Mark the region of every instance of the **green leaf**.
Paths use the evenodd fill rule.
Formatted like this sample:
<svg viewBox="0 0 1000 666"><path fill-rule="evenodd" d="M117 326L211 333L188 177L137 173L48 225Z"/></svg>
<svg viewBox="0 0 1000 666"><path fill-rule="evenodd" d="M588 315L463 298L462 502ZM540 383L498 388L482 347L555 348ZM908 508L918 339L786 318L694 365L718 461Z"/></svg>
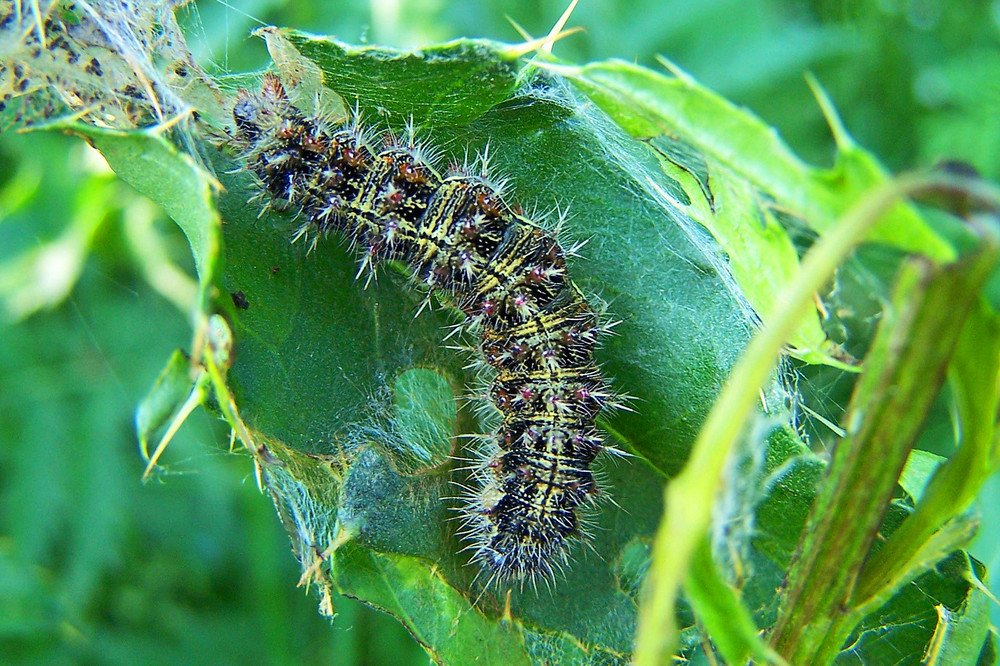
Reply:
<svg viewBox="0 0 1000 666"><path fill-rule="evenodd" d="M681 140L662 134L647 141L661 159L661 167L669 178L667 191L681 205L687 206L687 212L707 228L723 249L734 277L754 309L766 320L775 310L781 289L793 279L799 265L797 250L777 217L773 202L764 197L742 177L721 166L709 165L705 158ZM818 311L813 309L802 320L786 345L789 354L808 363L822 363L848 370L855 370L856 362L847 354L828 341L822 328Z"/></svg>
<svg viewBox="0 0 1000 666"><path fill-rule="evenodd" d="M198 296L190 313L194 334L192 354L195 363L201 363L207 336L211 333L210 316L215 287L221 266L221 224L214 198L217 182L204 167L165 138L159 130L123 131L100 128L74 121L61 121L44 128L67 132L81 137L102 153L110 166L120 178L161 206L184 232L190 245L199 279ZM143 405L144 413L136 417L142 452L148 453L148 437L166 408L163 402L172 402L183 381L178 375L176 354L167 364L166 374L161 376ZM191 379L192 389L185 404L172 406L176 408L176 416L151 458L151 467L188 414L204 400L203 383L196 383Z"/></svg>
<svg viewBox="0 0 1000 666"><path fill-rule="evenodd" d="M149 460L148 444L155 432L167 424L174 416L188 398L194 386L192 378L190 360L179 350L173 353L149 392L136 409L135 418L135 426L141 449L146 460Z"/></svg>
<svg viewBox="0 0 1000 666"><path fill-rule="evenodd" d="M467 663L527 665L531 663L519 627L506 623L498 623L470 605L470 601L419 560L399 555L382 554L354 546L347 546L338 552L335 582L341 590L399 618L412 634L438 663Z"/></svg>
<svg viewBox="0 0 1000 666"><path fill-rule="evenodd" d="M214 200L215 182L211 175L190 156L180 151L158 131L123 131L99 128L78 122L63 122L46 127L81 136L101 152L119 177L160 206L181 228L189 240L200 282L199 300L195 320L205 321L209 310L210 290L217 277L221 255L221 227Z"/></svg>
<svg viewBox="0 0 1000 666"><path fill-rule="evenodd" d="M447 377L439 372L430 369L414 368L401 373L394 382L394 402L396 409L396 427L402 438L402 444L410 450L418 465L433 467L447 462L452 448L452 439L457 431L457 404L454 391Z"/></svg>
<svg viewBox="0 0 1000 666"><path fill-rule="evenodd" d="M989 636L989 598L969 580L983 576L984 567L963 552L957 552L941 562L931 571L904 588L883 608L872 614L859 625L834 663L840 666L887 663L944 666L950 664L975 664Z"/></svg>
<svg viewBox="0 0 1000 666"><path fill-rule="evenodd" d="M964 324L949 371L952 393L955 397L962 435L958 450L946 461L942 463L928 480L913 515L897 531L879 554L867 563L856 591L856 598L863 601L891 593L896 585L912 577L908 568L915 558L917 567L925 564L913 555L926 549L941 529L967 509L982 485L997 468L998 461L991 459L995 435L994 421L998 403L998 380L1000 376L1000 319L981 301L976 303Z"/></svg>
<svg viewBox="0 0 1000 666"><path fill-rule="evenodd" d="M936 470L946 459L941 456L923 450L915 449L909 455L905 466L900 476L899 483L900 487L916 502L921 499L929 481Z"/></svg>
<svg viewBox="0 0 1000 666"><path fill-rule="evenodd" d="M695 554L685 587L689 600L698 618L705 628L722 657L730 664L745 664L751 657L758 663L781 663L781 659L764 643L750 614L715 565L709 544L706 539Z"/></svg>
<svg viewBox="0 0 1000 666"><path fill-rule="evenodd" d="M504 48L461 43L408 56L291 36L298 49L315 57L327 83L343 84L345 98L356 91L362 113L388 108L397 124L414 115L452 160L490 144L496 170L511 177L511 202L544 209L569 204L572 212L565 231L579 239L589 238L585 258L573 261L570 271L583 288L609 301L609 316L622 321L599 355L612 380L635 396L635 411L616 414L607 424L614 436L648 459L598 462L616 505L606 504L591 518L595 555L579 547L566 574L548 589L515 586L509 598L511 619L546 637L542 644L576 645L587 653L625 656L630 652L636 612L635 598L620 586L618 563L652 533L659 516L663 474L680 468L704 414L749 336L754 319L728 275L711 238L659 191L666 178L655 156L557 83L515 89L516 74ZM400 569L426 568L433 596L459 594L478 608L499 631L508 601L503 590L482 591L478 570L465 564L451 520L450 481L467 482L465 474L450 468L412 470L411 410L399 389L430 376L441 389L422 397L421 410L447 415L453 407L451 386L471 385L474 379L453 352L442 347L443 327L461 320L450 308L428 310L413 318L423 299L396 270L385 271L366 289L355 281L356 259L333 241L322 242L313 254L288 241L298 223L278 214L258 220L256 211L244 203L252 193L246 175L227 179L219 207L226 222L226 290L244 292L249 305L233 319L237 354L229 380L242 415L254 435L284 466L263 464L265 477L306 567L332 543L330 589L362 597L375 591L350 591L354 575L366 576L374 557L382 576L402 581ZM372 600L414 627L437 623L430 605L408 609ZM464 434L481 429L463 409L457 421ZM503 86L481 88L481 72L490 72ZM393 99L381 90L393 79ZM447 96L433 93L448 80Z"/></svg>
<svg viewBox="0 0 1000 666"><path fill-rule="evenodd" d="M890 556L888 546L874 558L870 554L900 474L941 384L967 317L974 306L998 255L996 246L988 243L954 264L936 267L923 258L913 258L902 266L890 305L881 321L865 369L853 393L846 418L848 436L839 443L790 570L772 645L793 663L823 664L839 649L855 624L872 589L863 572L872 566L876 580L890 576L884 571L903 558ZM966 542L949 542L941 555ZM889 545L908 527L906 521Z"/></svg>
<svg viewBox="0 0 1000 666"><path fill-rule="evenodd" d="M982 566L962 553L954 553L942 563L941 558L955 548L953 539L950 549L945 543L922 559L926 573L875 608L860 624L837 659L836 664L896 663L905 654L904 663L920 664L920 657L931 650L939 620L938 606L950 609L947 620L961 627L961 635L972 635L982 645L988 625L988 597L975 585L970 585L972 578L961 561L973 562L973 570L983 574ZM756 625L761 628L771 626L775 620L774 591L784 583L784 572L797 545L824 466L817 457L805 453L790 440L785 448L773 447L766 464L768 491L756 510L753 549L743 567L752 572L740 590L744 606L755 611ZM883 534L890 537L913 510L894 503L882 527ZM975 528L975 522L955 526L962 532L957 541L967 541ZM973 663L978 652L978 646L965 658L937 663Z"/></svg>
<svg viewBox="0 0 1000 666"><path fill-rule="evenodd" d="M519 59L514 50L494 42L464 39L411 51L398 50L380 46L355 46L291 30L271 30L267 32L268 45L273 54L278 49L289 59L288 48L294 49L307 62L319 67L325 86L342 97L350 108L356 103L362 108L384 117L397 124L411 118L420 125L462 125L477 118L497 104L509 98L517 86Z"/></svg>
<svg viewBox="0 0 1000 666"><path fill-rule="evenodd" d="M774 130L756 117L700 85L674 65L665 62L676 76L669 77L626 62L613 60L575 68L559 68L634 136L646 138L666 132L687 142L713 162L727 167L822 233L866 191L887 180L887 174L871 154L846 141L846 132L837 132L840 150L834 169L824 170L809 166L800 161L780 139ZM912 207L900 203L874 227L868 239L887 243L943 261L954 258L955 250L934 232Z"/></svg>
<svg viewBox="0 0 1000 666"><path fill-rule="evenodd" d="M995 443L997 408L1000 401L1000 317L985 303L980 302L967 321L948 377L956 403L958 416L962 431L961 445L967 453L955 457L966 466L963 472L972 474L977 481L1000 467L1000 456ZM962 502L970 501L980 485L973 480L958 492ZM960 488L952 487L942 492L955 492Z"/></svg>
<svg viewBox="0 0 1000 666"><path fill-rule="evenodd" d="M677 171L687 171L703 194L677 203L690 207L692 216L711 231L727 253L734 276L765 322L775 309L774 297L794 276L798 262L792 243L775 217L776 212L797 217L822 234L867 191L889 178L873 156L849 140L830 109L828 116L836 131L839 149L835 166L827 171L801 163L766 123L703 87L671 63L664 62L676 76L669 77L630 63L612 60L579 67L548 66L574 83L631 135L647 141L664 156L664 169L693 192ZM910 205L899 203L869 232L868 240L887 243L943 261L955 257L954 249L929 226ZM857 362L827 340L820 325L820 312L814 311L802 319L788 342L791 354L809 363L823 363L851 371Z"/></svg>

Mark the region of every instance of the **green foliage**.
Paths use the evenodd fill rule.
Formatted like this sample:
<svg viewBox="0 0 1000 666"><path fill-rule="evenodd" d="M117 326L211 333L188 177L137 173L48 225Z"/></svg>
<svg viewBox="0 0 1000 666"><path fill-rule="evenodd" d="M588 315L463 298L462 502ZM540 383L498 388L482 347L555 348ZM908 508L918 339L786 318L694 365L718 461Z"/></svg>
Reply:
<svg viewBox="0 0 1000 666"><path fill-rule="evenodd" d="M227 455L222 424L199 410L185 423L171 445L171 474L160 483L140 485L143 468L132 423L134 411L172 351L191 340L190 310L197 293L188 291L182 312L175 307L175 295L157 291L150 268L192 272L191 251L181 230L100 165L80 140L54 134L36 133L23 136L5 135L0 145L6 208L0 227L0 266L16 266L24 258L64 247L77 222L98 225L69 293L38 290L36 278L19 283L33 286L31 292L5 286L4 299L15 295L28 309L5 309L0 329L0 593L0 653L5 663L197 663L210 654L227 661L245 657L251 645L258 661L269 663L382 663L397 658L426 664L426 657L396 621L344 599L336 627L316 614L316 600L294 586L300 574L270 503L257 489L246 457ZM35 184L15 198L10 190ZM183 360L181 378L190 366Z"/></svg>
<svg viewBox="0 0 1000 666"><path fill-rule="evenodd" d="M703 397L691 400L692 391L714 390L736 358L712 353L713 362L706 366L705 339L679 336L677 330L713 330L712 341L731 351L742 347L745 342L719 337L726 334L744 335L750 326L737 294L721 275L713 285L705 279L719 271L705 242L696 235L665 236L672 229L692 235L693 229L669 199L660 195L668 186L657 186L665 176L656 163L595 116L581 111L577 101L564 93L538 93L535 87L477 117L474 112L440 112L434 104L419 111L432 119L432 129L448 143L449 118L473 118L473 123L461 128L463 138L475 147L478 136L487 136L505 148L495 157L515 181L518 193L550 190L555 182L578 195L577 208L584 221L579 226L595 236L591 262L581 262L573 268L583 284L596 284L613 293L616 312L626 316L620 336L609 345L604 363L619 380L623 376L645 406L641 412L618 416L607 425L625 444L670 472L692 440L670 425L677 422L670 414L692 414L690 405L706 402ZM274 327L290 336L261 356L261 372L253 376L255 354L251 351L233 371L237 400L253 429L267 440L269 449L292 472L275 472L268 486L285 507L286 524L301 554L317 544L331 544L323 555L331 558L329 580L319 562L311 563L319 582L393 612L444 662L469 658L450 654L434 637L441 631L435 628L445 617L437 607L406 607L384 599L378 588L357 588L372 560L378 563L379 578L397 579L404 570L411 571L421 560L386 558L372 554L358 561L356 543L378 553L416 556L427 562L433 575L426 582L412 583L423 595L452 597L465 589L468 600L480 595L475 586L468 588L468 575L452 557L457 547L449 532L441 532L442 512L433 499L442 494L441 470L407 476L395 471L400 455L385 444L401 441L401 448L413 450L390 420L383 431L366 424L343 420L338 413L327 413L325 442L314 433L298 438L282 419L295 410L304 423L316 422L308 396L317 393L321 386L301 385L302 396L286 390L286 403L271 388L260 393L258 377L303 358L300 351L307 343L311 364L329 354L337 360L321 362L317 365L341 369L351 361L377 362L366 381L375 394L384 375L393 376L409 365L431 364L446 370L449 362L439 357L433 341L423 342L427 334L417 330L388 298L359 308L357 302L297 309L300 313L293 332L280 320L271 324L261 315L249 337L266 340ZM539 596L536 591L514 590L508 601L514 626L522 636L539 631L555 636L566 631L592 650L621 655L630 648L617 637L632 635L634 607L616 602L621 585L588 562L573 565L566 581L557 583L552 597ZM483 47L455 45L445 47L452 66L440 68L442 54L431 48L423 52L430 66L426 69L413 68L412 57L370 49L354 50L289 34L289 42L312 53L326 52L317 62L325 80L337 80L336 72L351 71L350 83L359 90L376 87L388 68L398 77L416 77L434 89L451 83L450 94L436 104L461 106L463 81L475 81L475 76L463 76L460 65L469 59L469 74L483 70L480 58L502 63L503 55ZM297 290L280 302L294 305L306 292L309 298L322 298L327 288L347 281L354 259L344 254L327 256L342 264L340 279L310 280L307 274L292 287ZM346 347L341 339L321 339L308 331L328 326L330 312L343 319L343 327L367 326L349 337L349 345L377 343L369 352ZM684 303L696 302L707 288L716 294L695 310L706 318L684 324L662 314L677 311L671 299L683 294ZM479 607L459 612L456 627L475 632L471 625L500 611L499 601L486 594ZM624 506L650 506L650 493L632 495L639 485L638 469L629 471L629 486L610 485ZM598 538L594 546L608 564L621 560L631 546L629 541ZM703 118L704 128L731 127L743 112L723 107ZM649 528L631 519L641 516L632 509L625 520L616 517L615 532L641 539ZM238 268L241 281L230 286L251 295L262 280L271 280L258 268L254 276ZM672 381L664 382L665 368L651 359L640 365L633 360L662 344L661 358L668 358ZM382 347L398 340L386 340L382 329L407 330L407 350ZM255 227L252 242L229 244L230 256L241 256L242 248L267 251ZM333 466L333 474L321 474L295 451L307 453ZM908 235L921 227L927 243L945 247L929 229L912 222L902 227ZM601 231L633 242L623 244L608 242L596 229L588 229L586 220L600 220ZM752 607L765 607L775 602L763 589L746 600ZM337 396L350 395L350 383L366 376L363 369L331 392ZM242 257L238 266L266 266L263 258ZM705 595L690 597L699 615L707 609ZM519 166L531 164L531 181L519 180ZM836 195L838 179L826 179L827 196ZM383 99L378 105L392 124L392 110ZM858 148L849 147L861 162L872 163ZM246 213L234 208L225 217L235 220ZM563 588L573 590L573 602L559 595ZM630 185L614 188L619 172ZM600 169L580 170L580 164L602 164ZM904 614L922 612L903 606L894 611ZM448 77L435 85L435 68ZM804 305L815 285L798 296ZM761 523L768 521L766 502L760 511ZM889 197L872 219L895 202ZM274 32L269 36L272 48L282 37ZM637 191L645 211L635 211ZM232 226L237 235L252 222ZM673 221L666 225L655 221L660 214ZM796 541L802 524L788 531ZM404 72L397 64L399 58L410 63ZM808 209L801 215L809 220L817 217ZM642 349L629 347L631 339L640 342ZM808 504L803 504L796 513L803 517ZM405 292L390 297L406 302ZM294 379L296 372L285 372L286 381ZM648 248L653 252L647 259L641 252ZM787 560L769 563L783 568ZM635 221L644 220L650 227L638 226ZM917 215L905 210L895 215ZM265 477L273 474L265 464ZM235 183L227 189L240 192ZM379 285L373 293L391 286ZM702 506L712 502L709 493ZM631 267L623 276L620 267ZM813 280L829 274L821 271ZM412 573L400 580L412 580Z"/></svg>
<svg viewBox="0 0 1000 666"><path fill-rule="evenodd" d="M862 615L878 608L889 596L945 555L968 542L972 530L943 531L933 536L943 540L928 561L910 562L907 557L886 557L902 539L903 549L919 550L922 544L906 533L914 521L911 516L874 556L870 556L877 533L883 529L884 513L926 414L939 389L966 316L976 306L983 283L997 262L997 242L990 238L978 252L942 269L919 257L903 265L895 289L848 410L848 435L837 445L827 478L812 508L800 549L789 570L787 598L781 609L773 640L775 646L795 664L828 663ZM865 584L879 561L890 572L874 586ZM976 654L987 631L983 625ZM916 515L920 514L929 497L925 495ZM959 514L963 506L940 522ZM879 451L878 459L872 459L871 451ZM878 596L874 603L868 601L868 595Z"/></svg>
<svg viewBox="0 0 1000 666"><path fill-rule="evenodd" d="M349 533L354 540L376 551L409 555L423 560L373 558L390 577L392 567L431 567L430 596L464 594L465 610L458 614L457 627L491 621L506 601L491 591L474 610L468 605L480 595L464 562L440 497L449 495L450 466L410 476L396 470L416 446L406 439L407 429L389 418L366 423L366 415L389 411L379 405L381 388L423 365L448 373L457 387L474 381L459 359L441 350L442 326L456 320L443 309L412 318L422 298L390 271L362 293L354 281L356 258L328 243L308 258L304 247L289 249L287 240L295 223L273 219L254 223L255 213L244 208L245 184L226 181L229 196L220 203L227 226L227 289L246 292L251 307L241 313L234 330L243 344L232 374L234 391L247 424L266 438L272 454L284 458L284 448L330 458L344 484L331 506L322 499L324 489L293 473L308 497L288 496L286 478L277 491L291 515L314 514L316 521L294 523L293 536ZM649 173L657 173L656 163L608 127L576 114L571 99L554 97L553 91L526 91L482 114L477 74L483 61L504 62L503 54L480 45L423 51L431 66L407 70L431 90L448 86L451 94L439 104L453 109L446 113L434 106L417 109L435 123L429 130L444 145L482 147L488 139L504 149L495 154L497 169L510 174L526 201L541 201L554 190L574 192L575 233L592 237L587 260L574 263L574 275L585 285L608 285L602 295L615 301L615 314L627 318L603 354L610 372L644 402L643 412L618 416L610 426L656 463L675 469L709 396L749 334L742 310L709 261L672 218L676 213L651 196L636 198L637 179L612 163L604 174L592 168L610 158L647 163ZM566 631L591 649L620 654L629 652L636 605L618 586L614 569L622 548L651 534L657 516L660 477L638 459L608 464L609 492L623 508L607 505L595 519L595 557L581 554L557 589L515 589L509 598L517 632L552 636ZM352 71L351 82L362 91L398 67L388 54L377 50L351 51L333 43L319 63L324 72ZM357 556L338 550L333 556L333 584L341 591L361 597ZM428 607L401 616L418 638L451 626L456 616ZM680 311L682 303L716 315L690 327L678 327L662 313ZM653 348L663 349L642 367L627 360ZM635 267L630 283L611 279L623 266ZM570 595L585 598L589 614L566 602ZM703 325L717 327L714 339L693 335ZM447 120L464 116L475 122L454 127ZM380 607L392 607L376 598L369 601ZM621 234L633 243L612 242ZM451 65L435 68L447 55ZM396 113L397 124L409 114Z"/></svg>
<svg viewBox="0 0 1000 666"><path fill-rule="evenodd" d="M0 226L0 294L7 318L27 321L4 330L3 384L24 387L0 412L2 498L38 509L2 513L0 589L12 591L0 638L17 658L190 661L191 656L261 645L266 661L300 660L308 643L318 659L401 660L349 647L338 627L377 622L339 595L323 601L339 615L332 631L313 618L308 599L286 612L294 578L243 458L197 460L198 475L163 477L194 495L162 509L134 484L142 467L121 453L131 438L120 426L167 358L171 358L136 419L140 435L150 439L185 415L192 395L225 417L248 447L311 585L359 599L396 617L436 661L615 663L629 654L665 478L680 472L710 407L756 325L748 303L767 320L783 305L776 293L798 280L798 252L887 176L885 170L833 121L839 152L831 170L806 166L761 122L684 76L669 78L618 61L556 69L555 85L490 41L461 41L410 53L271 32L267 36L281 71L303 53L327 86L389 127L413 117L452 158L490 142L521 203L571 203L570 234L591 240L571 273L623 322L601 352L602 367L637 401L604 424L615 440L642 457L602 463L614 500L595 516L595 553L581 553L555 588L482 594L449 523L450 435L482 428L454 399L475 382L458 357L441 347L442 328L459 320L444 302L412 318L423 297L393 268L365 291L354 279L355 259L330 239L311 254L288 242L294 224L286 214L257 219L246 175L231 176L231 156L212 157L223 186L215 214L211 180L159 136L71 127L97 145L122 178L165 208L187 233L200 280L171 290L155 271L184 262L176 237L152 224L132 195L104 176L43 228L12 218ZM918 663L962 663L980 656L988 618L982 566L960 550L976 527L965 511L997 464L995 432L997 334L995 314L981 304L967 322L950 369L950 392L962 433L956 452L935 459L916 449L880 532L888 540L861 573L858 623L836 663ZM754 630L772 626L784 600L775 595L796 548L824 467L782 420L786 386L772 376L761 395L772 416L751 421L737 468L727 470L726 517L753 516L749 528L715 535L715 565L701 539L678 617L683 654L705 660L702 629L731 663L766 652ZM727 78L738 99L782 78L761 72L800 71L806 61L829 67L839 55L881 44L877 35L836 42L842 27L799 16L780 32L793 38L768 70L758 47ZM216 510L210 531L236 543L241 519L220 489L239 487L251 493L236 506L254 516L255 542L197 579L197 541L181 512ZM872 238L948 261L955 251L939 234L941 224L914 207L899 205ZM738 31L721 22L712 39L737 33L759 47L773 41L774 11L721 0L671 20L688 27L734 11L748 20ZM856 361L828 341L823 311L810 309L789 339L796 357L839 373ZM211 618L184 600L197 580L233 580L237 610ZM14 179L0 184L0 211L29 203L38 170L29 157ZM75 358L87 357L81 372L41 373L17 359ZM184 469L184 455L200 456L185 425L168 452L169 470ZM181 308L195 330L191 344L177 312L158 307L144 280ZM50 285L32 278L52 255L65 259L66 270ZM175 652L158 652L165 625L190 638ZM707 511L716 479L705 478L688 501ZM163 594L114 604L121 590L163 590ZM990 139L970 159L994 174ZM106 285L108 275L140 295L141 307ZM43 191L80 187L46 171ZM813 106L771 122L786 123L821 117ZM884 151L894 166L913 164L914 152ZM103 375L118 383L112 396L91 392ZM182 569L154 547L182 550ZM58 501L64 495L86 498L70 513ZM74 316L87 325L89 340L73 336ZM632 41L649 62L653 42ZM632 35L614 19L599 29ZM922 129L942 120L933 112L919 119ZM101 617L114 608L125 631ZM480 22L488 11L474 5L466 14ZM61 516L37 529L31 516ZM226 593L211 589L197 599L224 599ZM181 545L164 543L167 532L183 535ZM867 345L851 332L852 354ZM122 572L118 559L145 565ZM392 25L375 22L379 40ZM372 633L401 630L384 622ZM169 352L183 343L192 357ZM58 405L47 394L72 396ZM249 307L232 305L238 291Z"/></svg>

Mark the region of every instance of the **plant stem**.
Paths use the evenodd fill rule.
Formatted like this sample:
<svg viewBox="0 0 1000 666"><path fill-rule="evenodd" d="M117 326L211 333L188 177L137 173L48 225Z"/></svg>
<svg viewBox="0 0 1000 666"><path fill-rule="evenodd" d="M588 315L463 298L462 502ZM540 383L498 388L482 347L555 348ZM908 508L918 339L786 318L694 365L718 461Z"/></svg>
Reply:
<svg viewBox="0 0 1000 666"><path fill-rule="evenodd" d="M902 268L893 297L877 333L847 413L847 437L838 444L826 478L814 504L796 556L787 576L787 586L772 637L772 646L791 663L805 665L830 664L859 618L852 613L848 601L880 528L900 474L930 408L944 380L949 361L966 318L992 266L993 252L979 252L952 265L936 266L923 257L911 258Z"/></svg>
<svg viewBox="0 0 1000 666"><path fill-rule="evenodd" d="M914 573L902 569L954 517L967 509L984 481L995 469L990 460L997 401L997 378L1000 371L1000 338L997 334L995 317L988 313L989 307L982 304L967 319L948 373L961 428L961 440L958 450L935 472L914 511L894 532L882 548L867 560L861 572L851 600L852 607L868 605L894 593L898 586L912 578ZM996 263L998 252L997 238L987 236L969 272L977 270L988 273ZM976 385L969 375L975 376L981 383ZM975 396L965 395L975 391Z"/></svg>
<svg viewBox="0 0 1000 666"><path fill-rule="evenodd" d="M635 663L642 666L671 662L678 635L674 615L677 594L685 580L692 555L711 523L711 508L722 478L725 463L757 398L758 390L773 371L785 343L797 326L815 294L875 222L899 199L922 189L941 184L943 179L938 175L933 174L907 178L884 184L865 197L845 215L836 226L816 244L804 258L799 274L777 301L781 306L752 340L727 381L700 431L684 469L665 488L665 513L653 543L652 561L644 589L636 638Z"/></svg>

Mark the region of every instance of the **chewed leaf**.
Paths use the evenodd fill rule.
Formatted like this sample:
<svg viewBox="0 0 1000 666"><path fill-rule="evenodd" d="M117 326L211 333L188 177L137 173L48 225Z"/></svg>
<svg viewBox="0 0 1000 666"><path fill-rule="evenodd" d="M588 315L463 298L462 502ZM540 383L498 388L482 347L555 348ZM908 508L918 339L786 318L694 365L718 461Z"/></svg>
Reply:
<svg viewBox="0 0 1000 666"><path fill-rule="evenodd" d="M349 44L280 27L259 28L273 63L260 73L205 74L185 42L171 2L0 1L0 130L41 119L99 150L119 177L154 202L134 198L100 173L74 202L44 212L63 231L0 265L0 314L18 320L73 298L78 278L99 270L106 307L74 308L88 335L75 366L112 374L121 394L147 354L130 324L110 339L92 334L142 292L102 269L127 246L143 280L187 315L194 334L189 351L174 351L134 416L147 477L189 416L200 407L223 419L250 455L248 476L272 501L301 568L299 585L319 597L319 613L333 619L346 596L396 618L435 663L499 665L713 663L996 663L983 566L966 553L981 520L968 508L999 463L1000 320L979 295L998 258L994 216L1000 196L963 165L896 179L850 137L819 82L807 76L838 148L830 169L804 164L763 121L706 89L664 58L670 77L618 60L571 66L551 55L577 2L573 0L548 37L513 46L468 38L411 51ZM122 506L77 512L64 539L50 525L25 552L51 541L93 590L117 549L107 547ZM74 457L87 465L40 465L22 455L30 492L66 480L99 499L114 452L96 447ZM24 339L12 347L14 400L48 402L54 387L76 402L92 377L34 391L51 374L17 366ZM72 327L44 314L41 344L25 344L61 367ZM188 240L197 276L174 264L176 231L160 236L154 204L174 219ZM938 283L935 276L965 264L956 255L980 255L975 281ZM0 214L21 204L16 188L33 188L30 171L0 185ZM949 405L956 425L935 457L910 445L936 440ZM878 300L889 269L912 253L890 304ZM42 413L16 415L55 444L63 432ZM841 426L844 398L875 326L879 329ZM922 202L957 212L948 220L905 202L929 189ZM32 245L32 230L14 221L15 245ZM946 393L938 393L954 337L958 336ZM271 656L298 649L294 641L272 641ZM48 617L46 608L29 603L27 618Z"/></svg>
<svg viewBox="0 0 1000 666"><path fill-rule="evenodd" d="M397 377L393 385L394 393L393 399L396 410L396 424L407 454L413 457L416 466L430 468L443 464L449 460L453 438L457 431L457 403L455 394L447 377L431 369L415 368L406 371Z"/></svg>
<svg viewBox="0 0 1000 666"><path fill-rule="evenodd" d="M441 576L418 560L404 556L381 554L349 545L337 552L335 584L343 591L397 617L438 663L451 664L471 663L504 666L536 664L529 656L521 626L509 623L498 623L471 605L467 599Z"/></svg>
<svg viewBox="0 0 1000 666"><path fill-rule="evenodd" d="M608 61L577 68L559 67L558 71L572 80L634 136L645 138L668 132L680 137L712 161L726 166L750 184L771 196L785 208L803 219L813 228L822 233L869 188L886 180L887 174L873 156L856 146L846 154L842 152L834 169L828 171L808 166L795 157L773 130L759 119L705 88L671 64L671 69L682 75L670 77L621 61ZM911 206L901 204L892 209L872 231L868 239L892 244L942 261L954 258L956 250L927 224Z"/></svg>
<svg viewBox="0 0 1000 666"><path fill-rule="evenodd" d="M667 63L676 76L670 77L624 62L610 61L579 67L551 66L552 70L566 76L631 135L647 141L663 158L668 172L686 171L703 195L694 202L691 214L710 230L726 251L736 279L755 308L766 321L773 297L789 281L798 263L793 245L773 214L791 215L821 234L866 191L889 177L874 157L852 142L836 123L839 150L833 169L819 169L800 162L767 124L700 85L671 63ZM868 240L886 243L940 260L952 259L956 251L910 206L902 203L895 206L871 231ZM819 363L856 371L857 361L827 339L821 327L822 308L805 318L789 343L789 354L808 363ZM729 192L727 206L715 200Z"/></svg>
<svg viewBox="0 0 1000 666"><path fill-rule="evenodd" d="M799 266L798 255L790 237L778 220L773 201L724 166L713 163L711 168L703 156L682 141L662 135L651 139L648 143L660 158L664 171L679 180L684 188L694 194L679 203L688 207L690 214L710 231L725 253L734 277L757 313L766 321L777 305L775 301L783 286L792 280ZM856 362L828 340L821 326L819 312L814 310L800 322L798 329L788 341L788 354L808 363L821 363L851 370L856 369Z"/></svg>
<svg viewBox="0 0 1000 666"><path fill-rule="evenodd" d="M963 552L957 552L938 564L934 569L903 589L884 607L864 620L851 637L835 663L841 666L899 661L901 648L911 654L918 655L910 646L925 645L922 663L940 665L976 662L990 640L988 619L990 599L969 580L984 575L984 566Z"/></svg>
<svg viewBox="0 0 1000 666"><path fill-rule="evenodd" d="M712 213L715 209L714 195L709 182L709 172L708 165L703 156L682 141L666 135L660 135L649 138L649 143L653 150L674 166L689 174L695 181ZM685 200L681 200L682 205L690 205L691 201L685 192L684 196Z"/></svg>
<svg viewBox="0 0 1000 666"><path fill-rule="evenodd" d="M902 489L916 502L920 500L934 472L946 460L942 456L915 448L911 453L901 474L899 482Z"/></svg>
<svg viewBox="0 0 1000 666"><path fill-rule="evenodd" d="M590 239L582 259L571 258L566 269L585 289L610 301L607 317L624 320L597 353L613 383L635 396L633 411L621 411L608 421L617 438L652 461L599 459L600 492L615 499L581 515L596 552L573 548L564 572L551 581L511 586L509 601L503 591L483 590L481 569L467 564L447 509L457 507L449 481L469 485L468 472L426 465L416 473L398 451L427 448L426 429L416 427L400 389L423 376L442 384L465 384L473 395L482 393L460 356L446 348L444 326L460 321L452 310L426 308L414 318L426 296L406 287L396 271L380 271L365 290L354 278L358 260L331 239L319 239L314 252L289 242L300 222L274 215L257 220L257 210L244 204L256 191L246 176L228 179L220 205L226 224L226 292L243 292L250 307L236 312L237 359L229 375L243 418L280 459L293 450L335 470L333 476L304 474L286 462L281 484L267 484L281 506L298 553L324 553L333 534L351 534L350 551L341 545L331 557L333 587L349 593L355 559L346 552L397 553L417 558L469 601L476 600L491 622L498 622L508 602L512 618L622 658L630 652L636 600L619 586L618 563L629 547L651 535L660 512L661 471L678 469L699 423L754 325L750 309L727 273L712 240L660 193L667 176L646 149L579 102L555 81L516 91L516 70L501 48L466 41L411 54L355 47L290 34L288 39L302 55L314 58L327 84L347 101L355 97L369 121L381 108L402 125L410 116L443 154L440 164L460 163L489 144L492 169L509 178L504 203L536 210L571 208L560 232L573 239ZM420 412L448 414L454 407L451 391L422 392ZM489 431L490 423L476 425L464 409L457 420L463 434ZM469 449L458 439L456 456L469 457ZM394 81L392 98L382 92L389 77ZM383 567L401 566L400 560L382 558ZM396 418L386 401L394 395Z"/></svg>
<svg viewBox="0 0 1000 666"><path fill-rule="evenodd" d="M483 40L459 40L414 51L395 50L379 46L355 46L290 30L269 32L269 46L280 43L286 48L291 47L319 67L323 74L323 83L345 100L348 108L356 102L363 108L386 114L397 124L412 117L417 123L435 127L465 124L509 97L516 88L519 60L499 44Z"/></svg>

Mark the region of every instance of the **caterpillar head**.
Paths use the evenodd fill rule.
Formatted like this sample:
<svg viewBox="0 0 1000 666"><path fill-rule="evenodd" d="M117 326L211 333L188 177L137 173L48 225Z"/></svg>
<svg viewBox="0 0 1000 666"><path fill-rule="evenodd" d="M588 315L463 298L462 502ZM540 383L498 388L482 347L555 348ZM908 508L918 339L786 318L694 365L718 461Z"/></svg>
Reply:
<svg viewBox="0 0 1000 666"><path fill-rule="evenodd" d="M284 122L290 114L290 103L286 92L279 78L275 74L267 73L263 77L260 89L256 92L240 89L233 107L233 119L237 130L235 138L241 143L249 144L258 140L262 134L266 134Z"/></svg>

